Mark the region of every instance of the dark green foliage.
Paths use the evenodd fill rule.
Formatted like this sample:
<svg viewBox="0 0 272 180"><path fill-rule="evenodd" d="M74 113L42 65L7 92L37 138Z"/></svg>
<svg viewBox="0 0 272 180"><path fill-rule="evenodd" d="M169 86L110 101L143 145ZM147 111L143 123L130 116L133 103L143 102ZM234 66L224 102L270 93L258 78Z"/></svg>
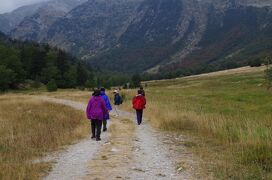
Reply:
<svg viewBox="0 0 272 180"><path fill-rule="evenodd" d="M0 65L0 90L3 91L9 88L13 85L14 82L16 77L16 73L10 69L9 69L2 65Z"/></svg>
<svg viewBox="0 0 272 180"><path fill-rule="evenodd" d="M36 88L36 89L41 87L41 82L39 77L37 77L33 83L31 85L32 88Z"/></svg>
<svg viewBox="0 0 272 180"><path fill-rule="evenodd" d="M141 78L139 74L134 74L132 77L132 87L133 87L135 88L140 87L141 83Z"/></svg>
<svg viewBox="0 0 272 180"><path fill-rule="evenodd" d="M77 86L85 86L89 77L90 79L88 83L89 87L91 81L94 85L94 74L88 64L81 62L76 64L76 60L71 56L63 51L56 48L52 48L47 45L43 45L35 43L29 42L25 42L15 41L8 39L5 35L0 34L0 64L1 90L4 90L12 88L18 88L20 84L25 83L25 80L31 80L35 83L30 86L33 88L38 88L42 84L47 84L54 78L57 87L62 88L74 88Z"/></svg>
<svg viewBox="0 0 272 180"><path fill-rule="evenodd" d="M77 67L77 77L76 75L77 79L77 85L80 86L84 86L86 83L88 79L88 72L87 70L81 62L78 62Z"/></svg>
<svg viewBox="0 0 272 180"><path fill-rule="evenodd" d="M255 59L251 61L250 60L249 65L251 67L259 67L263 64L262 63L260 59Z"/></svg>
<svg viewBox="0 0 272 180"><path fill-rule="evenodd" d="M55 80L53 79L51 80L50 80L46 86L47 90L50 92L57 91L57 87L58 88Z"/></svg>

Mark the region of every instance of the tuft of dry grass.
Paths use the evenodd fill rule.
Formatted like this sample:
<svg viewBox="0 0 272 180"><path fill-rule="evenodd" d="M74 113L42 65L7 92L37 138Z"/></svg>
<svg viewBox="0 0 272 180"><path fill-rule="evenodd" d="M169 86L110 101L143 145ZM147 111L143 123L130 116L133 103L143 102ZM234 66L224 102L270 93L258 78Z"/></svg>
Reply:
<svg viewBox="0 0 272 180"><path fill-rule="evenodd" d="M0 96L0 175L0 179L37 179L41 177L41 175L45 174L50 167L50 163L34 163L32 161L40 158L47 153L58 149L64 145L72 143L76 140L85 137L88 133L88 126L86 126L84 113L72 109L72 108L61 105L42 102L25 95L11 95L9 94Z"/></svg>

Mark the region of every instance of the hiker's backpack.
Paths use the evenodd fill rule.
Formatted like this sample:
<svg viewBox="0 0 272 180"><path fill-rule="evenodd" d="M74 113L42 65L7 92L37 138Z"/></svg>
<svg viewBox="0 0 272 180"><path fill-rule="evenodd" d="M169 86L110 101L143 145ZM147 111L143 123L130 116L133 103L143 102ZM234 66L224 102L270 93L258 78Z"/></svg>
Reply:
<svg viewBox="0 0 272 180"><path fill-rule="evenodd" d="M121 96L120 97L120 104L124 103L123 102L123 100Z"/></svg>

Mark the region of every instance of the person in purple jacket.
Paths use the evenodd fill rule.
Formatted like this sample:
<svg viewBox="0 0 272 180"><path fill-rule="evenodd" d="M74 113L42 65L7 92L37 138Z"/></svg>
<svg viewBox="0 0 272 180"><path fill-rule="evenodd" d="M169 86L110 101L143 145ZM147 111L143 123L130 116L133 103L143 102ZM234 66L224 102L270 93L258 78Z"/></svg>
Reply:
<svg viewBox="0 0 272 180"><path fill-rule="evenodd" d="M105 101L104 100L100 95L100 90L95 90L92 97L90 98L86 111L87 118L91 120L92 139L95 139L96 137L96 141L100 141L101 140L100 135L101 134L102 122L104 118L108 112Z"/></svg>

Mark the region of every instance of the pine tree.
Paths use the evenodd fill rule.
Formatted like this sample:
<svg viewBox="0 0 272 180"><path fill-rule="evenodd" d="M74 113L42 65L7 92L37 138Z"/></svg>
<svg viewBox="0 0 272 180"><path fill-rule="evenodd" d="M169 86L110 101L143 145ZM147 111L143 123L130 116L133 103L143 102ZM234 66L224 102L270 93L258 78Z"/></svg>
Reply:
<svg viewBox="0 0 272 180"><path fill-rule="evenodd" d="M141 82L141 78L139 74L134 74L132 77L132 84L134 88L140 87Z"/></svg>
<svg viewBox="0 0 272 180"><path fill-rule="evenodd" d="M50 92L57 91L57 87L58 88L55 80L53 79L51 80L50 80L46 86L48 91Z"/></svg>
<svg viewBox="0 0 272 180"><path fill-rule="evenodd" d="M82 63L83 62L78 62L77 67L77 85L80 86L85 86L86 82L88 78L88 73L86 69Z"/></svg>

